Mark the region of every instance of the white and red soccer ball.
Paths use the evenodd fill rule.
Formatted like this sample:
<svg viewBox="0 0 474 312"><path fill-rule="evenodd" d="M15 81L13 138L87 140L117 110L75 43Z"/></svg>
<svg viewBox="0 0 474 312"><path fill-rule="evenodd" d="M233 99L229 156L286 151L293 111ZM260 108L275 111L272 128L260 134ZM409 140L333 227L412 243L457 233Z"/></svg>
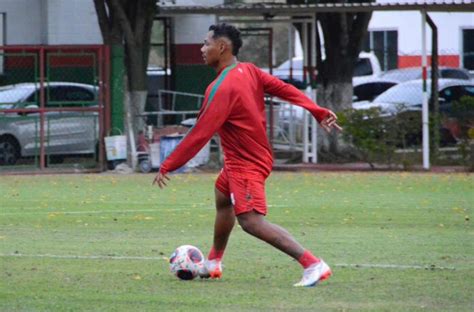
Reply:
<svg viewBox="0 0 474 312"><path fill-rule="evenodd" d="M191 280L198 276L200 271L204 265L205 258L202 253L197 247L190 245L182 245L175 250L170 257L169 261L170 265L170 271L181 280Z"/></svg>

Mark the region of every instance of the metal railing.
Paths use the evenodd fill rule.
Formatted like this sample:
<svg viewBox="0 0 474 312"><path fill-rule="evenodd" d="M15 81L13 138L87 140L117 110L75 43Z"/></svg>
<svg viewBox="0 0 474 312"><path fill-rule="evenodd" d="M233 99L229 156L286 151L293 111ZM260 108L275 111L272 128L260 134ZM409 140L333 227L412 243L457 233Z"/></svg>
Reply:
<svg viewBox="0 0 474 312"><path fill-rule="evenodd" d="M172 116L179 117L180 122L190 117L194 117L198 114L204 99L204 95L191 93L167 90L158 90L158 106L156 110L145 112L135 117L144 119L146 124L161 128L165 125L164 116ZM191 109L182 109L180 106L191 107ZM179 104L186 104L184 105L177 105Z"/></svg>

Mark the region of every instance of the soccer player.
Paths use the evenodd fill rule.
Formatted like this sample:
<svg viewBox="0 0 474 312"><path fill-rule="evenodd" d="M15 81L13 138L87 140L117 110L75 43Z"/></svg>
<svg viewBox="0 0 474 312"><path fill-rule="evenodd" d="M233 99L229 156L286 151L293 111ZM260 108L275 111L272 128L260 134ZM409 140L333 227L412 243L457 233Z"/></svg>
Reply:
<svg viewBox="0 0 474 312"><path fill-rule="evenodd" d="M294 87L262 71L253 64L238 62L236 57L242 45L239 29L227 24L217 24L210 27L201 50L204 62L217 71L217 77L206 89L204 102L201 108L195 125L162 164L153 183L163 188L169 179L168 174L186 164L211 138L217 131L219 135L224 153L224 165L215 184L215 194L216 210L213 245L209 253L204 270L199 274L203 277L219 278L223 275L221 261L236 218L244 231L270 244L298 261L304 269L302 280L293 286L313 286L331 276L331 269L323 260L316 257L308 250L304 249L286 230L266 220L267 208L265 194L265 181L272 169L273 161L272 150L266 134L266 118L264 100L264 94L270 94L307 109L327 132L334 128L342 130L336 122L337 117L332 111L318 106L303 93Z"/></svg>

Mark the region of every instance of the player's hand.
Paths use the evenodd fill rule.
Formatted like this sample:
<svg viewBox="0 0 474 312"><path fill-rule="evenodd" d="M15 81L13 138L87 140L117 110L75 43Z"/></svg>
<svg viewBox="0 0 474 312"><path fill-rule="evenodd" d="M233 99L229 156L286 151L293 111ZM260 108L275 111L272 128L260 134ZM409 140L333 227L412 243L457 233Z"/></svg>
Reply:
<svg viewBox="0 0 474 312"><path fill-rule="evenodd" d="M167 186L166 181L167 179L168 181L170 180L168 176L165 174L163 174L160 172L159 171L155 178L152 184L152 185L156 184L161 188L159 189L163 189L163 187Z"/></svg>
<svg viewBox="0 0 474 312"><path fill-rule="evenodd" d="M340 131L344 130L337 124L337 115L333 112L329 110L329 115L323 120L322 120L320 124L323 129L327 132L329 133L330 132L332 128L334 128L339 131Z"/></svg>

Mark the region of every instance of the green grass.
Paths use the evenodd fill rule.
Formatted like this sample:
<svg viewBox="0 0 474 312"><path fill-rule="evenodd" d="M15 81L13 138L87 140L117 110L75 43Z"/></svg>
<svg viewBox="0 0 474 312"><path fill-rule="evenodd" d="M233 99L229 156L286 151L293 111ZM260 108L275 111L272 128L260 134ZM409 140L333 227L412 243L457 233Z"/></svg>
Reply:
<svg viewBox="0 0 474 312"><path fill-rule="evenodd" d="M274 173L267 182L269 210L268 219L288 229L303 245L325 259L333 267L334 277L314 288L296 289L291 285L300 279L301 269L295 261L243 232L237 225L234 230L224 260L225 265L224 278L220 280L179 281L169 273L166 257L180 244L195 244L207 253L211 243L214 213L213 202L213 184L217 174L194 174L173 176L168 188L161 190L151 186L152 175L97 175L1 176L0 184L0 311L441 311L472 311L474 307L474 239L471 216L474 205L474 175L455 174L365 173ZM344 264L427 266L435 269L363 267L358 269ZM140 257L144 259L114 259L110 257Z"/></svg>

